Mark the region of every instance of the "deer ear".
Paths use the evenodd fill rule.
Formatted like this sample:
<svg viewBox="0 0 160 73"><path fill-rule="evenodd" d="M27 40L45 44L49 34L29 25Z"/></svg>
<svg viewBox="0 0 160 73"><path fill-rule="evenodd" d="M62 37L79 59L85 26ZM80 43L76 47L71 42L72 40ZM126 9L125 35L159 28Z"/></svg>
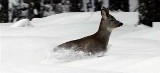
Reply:
<svg viewBox="0 0 160 73"><path fill-rule="evenodd" d="M109 9L104 7L101 9L101 14L103 18L105 18L109 17Z"/></svg>
<svg viewBox="0 0 160 73"><path fill-rule="evenodd" d="M105 8L105 10L108 17L109 15L109 8Z"/></svg>

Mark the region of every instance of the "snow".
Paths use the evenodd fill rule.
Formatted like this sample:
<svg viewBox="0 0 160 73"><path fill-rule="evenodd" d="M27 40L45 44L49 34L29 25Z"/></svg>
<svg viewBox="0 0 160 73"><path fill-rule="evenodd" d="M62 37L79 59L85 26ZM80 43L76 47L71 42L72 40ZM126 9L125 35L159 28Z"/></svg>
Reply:
<svg viewBox="0 0 160 73"><path fill-rule="evenodd" d="M22 19L14 23L11 27L25 27L32 26L30 23L29 19Z"/></svg>
<svg viewBox="0 0 160 73"><path fill-rule="evenodd" d="M9 0L10 5L11 4L18 5L18 0Z"/></svg>
<svg viewBox="0 0 160 73"><path fill-rule="evenodd" d="M159 26L160 22L153 22L153 27L158 28L160 28L160 24Z"/></svg>
<svg viewBox="0 0 160 73"><path fill-rule="evenodd" d="M129 3L130 11L133 12L138 8L138 0L129 0Z"/></svg>
<svg viewBox="0 0 160 73"><path fill-rule="evenodd" d="M78 53L70 52L67 50L61 50L61 53L53 53L52 51L54 47L67 41L68 41L84 37L95 33L98 29L100 18L100 12L75 12L71 13L67 13L59 14L43 18L36 18L29 22L35 27L10 27L13 23L1 24L0 22L0 33L1 39L0 37L1 61L2 73L156 73L160 72L159 67L160 69L160 38L159 40L160 35L160 31L159 27L155 27L151 28L143 26L135 26L138 21L138 13L130 12L129 13L125 12L116 12L118 13L111 12L117 19L124 23L124 26L113 30L112 34L111 34L107 53L103 57L87 56L83 55L83 53L79 52ZM158 26L160 23L156 22L154 25ZM60 56L62 59L56 58Z"/></svg>

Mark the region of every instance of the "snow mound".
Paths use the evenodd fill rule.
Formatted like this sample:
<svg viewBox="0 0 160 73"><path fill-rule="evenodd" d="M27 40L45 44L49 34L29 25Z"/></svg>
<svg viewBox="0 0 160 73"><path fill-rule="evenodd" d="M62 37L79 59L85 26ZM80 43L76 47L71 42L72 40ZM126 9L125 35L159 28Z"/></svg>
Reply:
<svg viewBox="0 0 160 73"><path fill-rule="evenodd" d="M153 22L153 27L156 28L160 28L160 22Z"/></svg>
<svg viewBox="0 0 160 73"><path fill-rule="evenodd" d="M30 23L29 19L22 19L18 21L11 26L12 27L28 27L32 26Z"/></svg>
<svg viewBox="0 0 160 73"><path fill-rule="evenodd" d="M94 23L99 24L99 23L101 19L101 15L99 11L97 12L82 12L66 13L58 14L50 16L43 18L35 18L30 22L35 26L49 26L58 25L65 24L69 25L72 24L76 24L80 23L83 24ZM114 16L116 19L120 21L126 25L126 24L129 25L136 25L138 22L139 21L138 16L138 12L110 12L110 14Z"/></svg>

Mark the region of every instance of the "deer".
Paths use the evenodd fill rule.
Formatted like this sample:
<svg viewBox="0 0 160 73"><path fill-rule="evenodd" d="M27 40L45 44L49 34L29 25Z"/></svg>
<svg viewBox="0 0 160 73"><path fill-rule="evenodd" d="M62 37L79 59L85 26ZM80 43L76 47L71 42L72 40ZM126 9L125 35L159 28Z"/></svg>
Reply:
<svg viewBox="0 0 160 73"><path fill-rule="evenodd" d="M57 46L57 47L54 48L54 51L61 49L61 48L71 50L71 49L75 51L81 51L85 53L98 54L96 53L105 52L107 51L107 48L110 36L113 29L119 27L123 25L124 24L114 18L113 16L109 14L109 8L102 7L101 12L101 17L102 15L98 31L93 34L89 36L84 37L80 39L70 41Z"/></svg>

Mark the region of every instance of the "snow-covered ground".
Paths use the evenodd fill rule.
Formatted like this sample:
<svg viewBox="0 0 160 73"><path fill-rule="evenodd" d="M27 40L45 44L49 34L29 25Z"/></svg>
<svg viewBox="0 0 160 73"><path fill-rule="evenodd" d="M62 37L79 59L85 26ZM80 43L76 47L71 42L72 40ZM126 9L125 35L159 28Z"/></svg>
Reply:
<svg viewBox="0 0 160 73"><path fill-rule="evenodd" d="M98 28L101 16L100 17L100 12L89 12L81 13L67 13L59 14L43 18L37 19L33 19L30 23L35 27L9 27L13 25L12 23L4 24L0 24L0 33L1 39L0 37L1 61L1 67L2 73L156 73L160 72L160 30L158 26L155 28L151 28L144 26L139 26L135 27L138 21L138 13L127 13L123 12L115 13L110 13L113 15L119 20L124 23L124 26L116 29L112 32L108 47L109 49L105 56L101 57L87 57L83 56L71 55L66 56L68 53L68 51L63 51L63 53L58 53L53 55L52 49L56 46L67 41L84 37L92 34L96 32ZM64 56L64 59L57 59L56 56ZM156 23L155 25L160 25L160 23Z"/></svg>

